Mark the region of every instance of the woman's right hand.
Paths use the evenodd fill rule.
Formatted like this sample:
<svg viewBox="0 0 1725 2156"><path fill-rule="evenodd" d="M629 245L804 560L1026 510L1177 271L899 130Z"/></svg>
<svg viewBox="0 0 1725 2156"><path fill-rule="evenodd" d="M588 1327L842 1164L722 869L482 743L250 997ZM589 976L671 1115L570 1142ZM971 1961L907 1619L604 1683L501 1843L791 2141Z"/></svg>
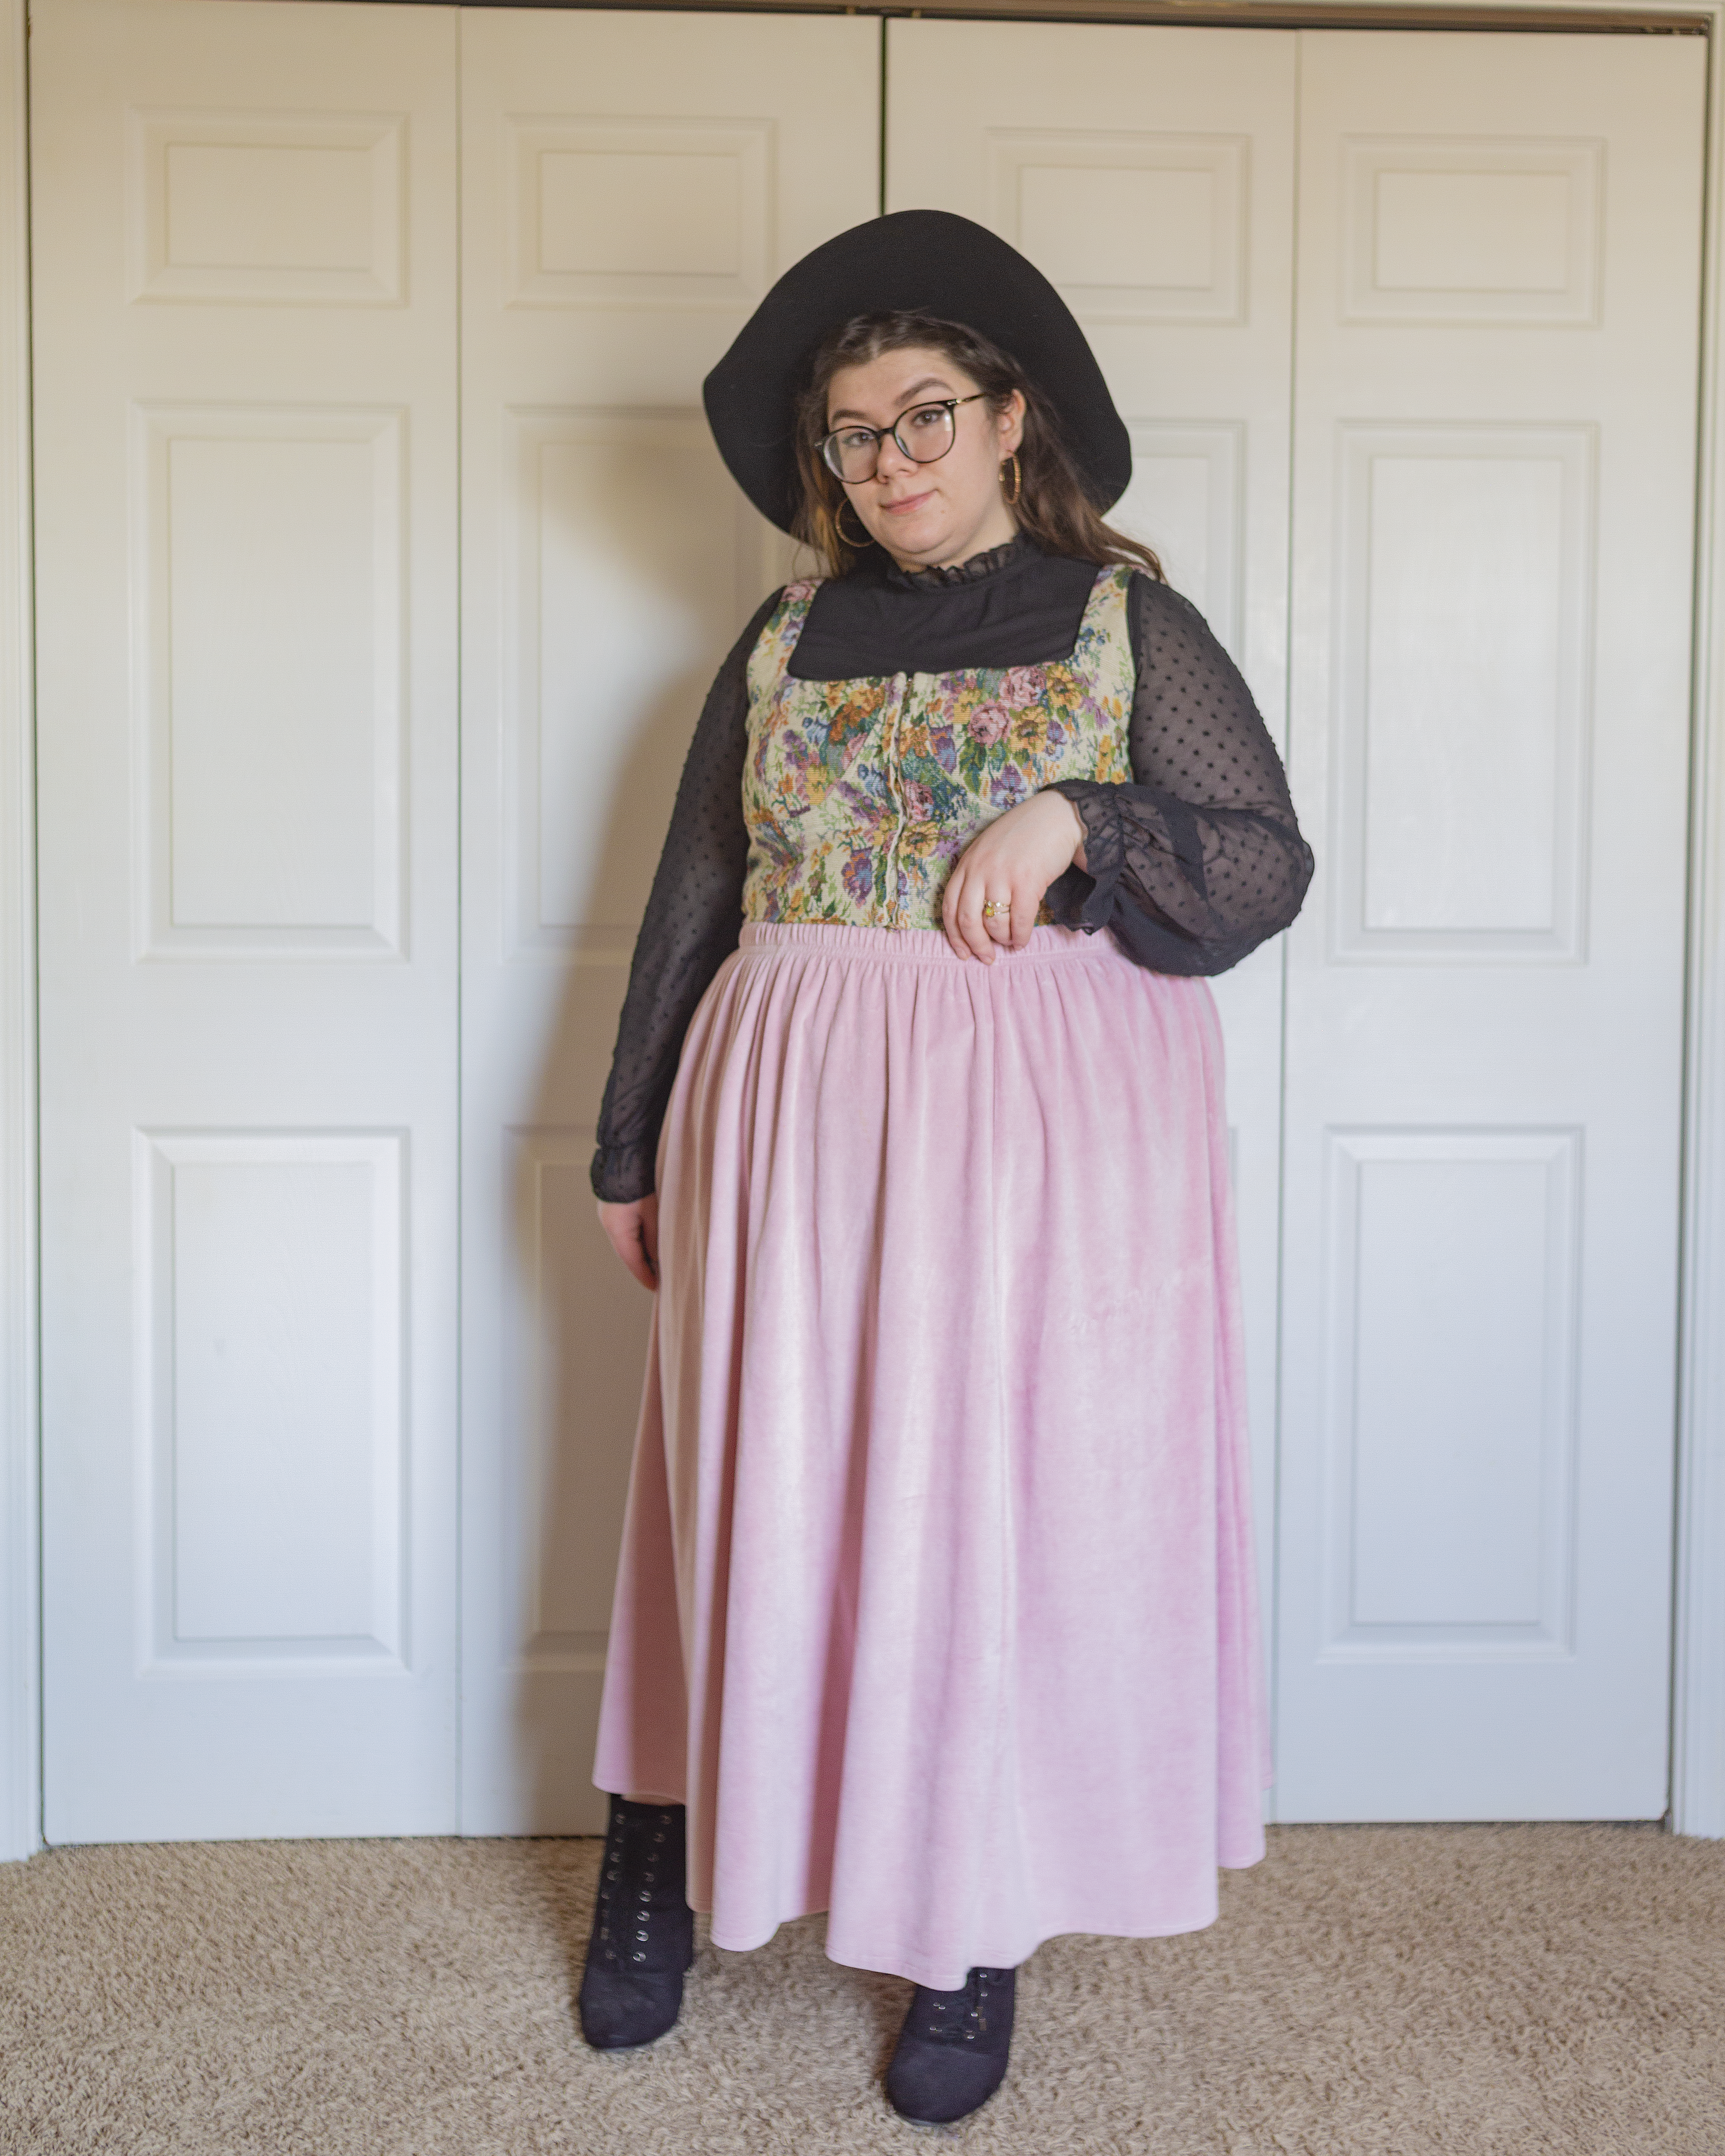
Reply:
<svg viewBox="0 0 1725 2156"><path fill-rule="evenodd" d="M643 1199L626 1203L598 1203L599 1221L619 1260L639 1282L651 1291L658 1287L658 1230L656 1194L649 1194Z"/></svg>

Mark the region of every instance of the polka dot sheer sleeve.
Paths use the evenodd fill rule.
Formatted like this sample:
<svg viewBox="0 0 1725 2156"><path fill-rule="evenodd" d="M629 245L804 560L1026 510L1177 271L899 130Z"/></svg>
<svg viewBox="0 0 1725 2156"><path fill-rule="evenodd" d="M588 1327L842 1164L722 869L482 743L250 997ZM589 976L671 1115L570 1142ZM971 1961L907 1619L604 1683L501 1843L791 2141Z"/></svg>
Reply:
<svg viewBox="0 0 1725 2156"><path fill-rule="evenodd" d="M1131 611L1137 680L1130 729L1134 784L1060 782L1085 826L1087 873L1069 872L1050 892L1050 910L1071 926L1110 928L1129 956L1150 971L1210 976L1225 971L1294 920L1312 875L1312 855L1300 834L1281 761L1243 679L1195 608L1168 587L1141 574L1132 580Z"/></svg>
<svg viewBox="0 0 1725 2156"><path fill-rule="evenodd" d="M757 611L719 670L702 711L680 778L671 822L638 937L599 1122L591 1182L598 1199L619 1203L643 1198L655 1188L658 1137L690 1019L724 960L738 945L748 841L742 810L742 782L747 748L748 655L781 596L775 591Z"/></svg>

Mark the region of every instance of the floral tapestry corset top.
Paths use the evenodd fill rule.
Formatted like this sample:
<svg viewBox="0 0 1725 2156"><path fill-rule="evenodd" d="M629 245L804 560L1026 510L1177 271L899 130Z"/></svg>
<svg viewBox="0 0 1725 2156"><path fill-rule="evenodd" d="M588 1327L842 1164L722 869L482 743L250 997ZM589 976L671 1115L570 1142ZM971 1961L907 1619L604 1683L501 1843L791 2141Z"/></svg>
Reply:
<svg viewBox="0 0 1725 2156"><path fill-rule="evenodd" d="M742 800L750 842L743 899L744 918L755 922L832 922L862 927L937 930L943 887L957 858L981 829L1036 792L1061 780L1131 781L1127 726L1136 681L1127 608L1130 571L1122 566L1098 571L1072 651L1064 659L1032 665L821 681L794 679L788 670L819 582L788 585L748 659L748 742Z"/></svg>

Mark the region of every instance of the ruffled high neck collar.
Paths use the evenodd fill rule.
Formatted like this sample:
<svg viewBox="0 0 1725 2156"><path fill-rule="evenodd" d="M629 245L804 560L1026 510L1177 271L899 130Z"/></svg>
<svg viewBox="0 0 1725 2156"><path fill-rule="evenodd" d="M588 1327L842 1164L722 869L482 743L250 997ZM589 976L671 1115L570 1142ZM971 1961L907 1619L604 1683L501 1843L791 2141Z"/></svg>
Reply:
<svg viewBox="0 0 1725 2156"><path fill-rule="evenodd" d="M954 565L906 570L889 561L884 580L890 588L907 591L932 593L980 583L1038 552L1027 535L1019 531L1008 542Z"/></svg>

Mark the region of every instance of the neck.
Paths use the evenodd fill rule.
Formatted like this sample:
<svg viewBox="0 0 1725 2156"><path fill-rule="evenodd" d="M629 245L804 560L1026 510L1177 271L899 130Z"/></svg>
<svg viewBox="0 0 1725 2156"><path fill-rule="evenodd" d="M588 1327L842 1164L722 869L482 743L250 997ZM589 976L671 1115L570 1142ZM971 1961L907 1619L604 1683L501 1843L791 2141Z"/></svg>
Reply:
<svg viewBox="0 0 1725 2156"><path fill-rule="evenodd" d="M894 553L893 557L898 567L906 571L957 567L980 554L1005 544L1018 536L1018 526L1004 501L999 501L960 545L932 552L929 555L907 557Z"/></svg>

